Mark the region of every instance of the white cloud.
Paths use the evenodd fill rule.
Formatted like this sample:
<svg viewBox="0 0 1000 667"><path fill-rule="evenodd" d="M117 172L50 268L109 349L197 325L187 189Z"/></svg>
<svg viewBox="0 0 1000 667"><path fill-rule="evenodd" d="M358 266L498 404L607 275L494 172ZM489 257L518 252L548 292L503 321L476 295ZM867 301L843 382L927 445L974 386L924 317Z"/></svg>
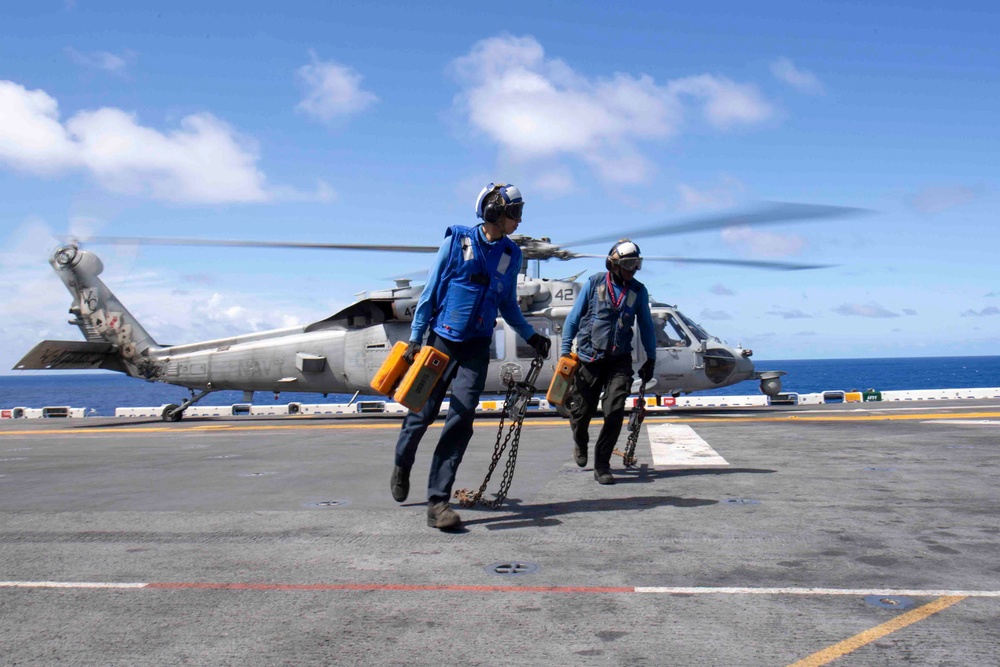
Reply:
<svg viewBox="0 0 1000 667"><path fill-rule="evenodd" d="M732 316L727 311L703 309L701 312L701 319L706 320L733 320Z"/></svg>
<svg viewBox="0 0 1000 667"><path fill-rule="evenodd" d="M297 77L306 90L306 97L298 104L297 109L325 122L355 114L364 110L378 101L378 97L372 93L361 89L362 76L350 67L331 61L321 61L314 52L310 52L312 63L301 67L297 73Z"/></svg>
<svg viewBox="0 0 1000 667"><path fill-rule="evenodd" d="M290 187L268 188L265 176L257 167L259 157L256 144L210 113L191 114L180 121L180 128L166 133L140 124L135 116L120 109L107 107L92 111L81 111L61 123L57 100L42 90L31 90L11 81L0 82L0 161L16 169L44 176L51 176L70 171L84 171L109 191L181 203L263 202L297 198L326 201L332 198L332 190L323 183L314 194L302 193Z"/></svg>
<svg viewBox="0 0 1000 667"><path fill-rule="evenodd" d="M554 196L561 196L569 194L576 190L576 185L572 175L567 169L556 169L543 172L533 180L532 184L534 188L540 192Z"/></svg>
<svg viewBox="0 0 1000 667"><path fill-rule="evenodd" d="M783 310L778 308L775 308L767 312L771 315L776 315L786 319L807 319L812 318L812 316L798 309Z"/></svg>
<svg viewBox="0 0 1000 667"><path fill-rule="evenodd" d="M124 74L129 60L133 57L131 53L127 53L121 56L105 51L98 51L86 53L81 52L71 47L67 47L66 52L75 63L86 68L98 70L114 74Z"/></svg>
<svg viewBox="0 0 1000 667"><path fill-rule="evenodd" d="M980 317L1000 315L1000 309L995 306L990 306L978 311L970 309L961 313L961 317Z"/></svg>
<svg viewBox="0 0 1000 667"><path fill-rule="evenodd" d="M792 86L801 92L809 94L824 94L824 87L814 73L798 68L790 59L783 57L772 62L770 68L773 75L778 79Z"/></svg>
<svg viewBox="0 0 1000 667"><path fill-rule="evenodd" d="M892 318L899 317L899 314L888 310L877 303L863 304L851 303L853 304L844 304L832 310L836 313L847 316L857 316L871 318Z"/></svg>
<svg viewBox="0 0 1000 667"><path fill-rule="evenodd" d="M730 176L723 176L717 184L704 188L699 188L686 184L681 184L676 187L681 198L681 209L690 210L733 207L743 196L745 191L745 186L740 180Z"/></svg>
<svg viewBox="0 0 1000 667"><path fill-rule="evenodd" d="M930 214L939 213L949 209L961 206L973 200L982 193L982 187L956 186L932 186L924 188L913 196L910 203L918 212Z"/></svg>
<svg viewBox="0 0 1000 667"><path fill-rule="evenodd" d="M769 232L764 232L743 226L724 228L721 233L722 240L727 244L754 256L774 258L789 257L797 254L807 245L802 237L794 235L785 235Z"/></svg>
<svg viewBox="0 0 1000 667"><path fill-rule="evenodd" d="M755 87L749 84L739 84L726 78L709 75L698 75L673 81L668 84L667 89L678 97L686 95L697 99L704 103L703 114L709 123L721 129L725 129L742 124L752 125L767 120L773 113L772 108L757 91Z"/></svg>
<svg viewBox="0 0 1000 667"><path fill-rule="evenodd" d="M649 179L653 167L638 149L639 142L668 139L679 133L691 105L700 110L703 120L721 130L741 124L756 124L772 116L771 108L752 85L739 84L722 77L702 75L673 80L659 86L649 75L617 73L605 78L588 78L573 71L563 60L546 58L541 44L531 37L502 36L479 41L468 54L454 61L452 67L462 87L455 104L473 128L498 143L511 159L524 161L569 156L585 161L607 181L632 184Z"/></svg>

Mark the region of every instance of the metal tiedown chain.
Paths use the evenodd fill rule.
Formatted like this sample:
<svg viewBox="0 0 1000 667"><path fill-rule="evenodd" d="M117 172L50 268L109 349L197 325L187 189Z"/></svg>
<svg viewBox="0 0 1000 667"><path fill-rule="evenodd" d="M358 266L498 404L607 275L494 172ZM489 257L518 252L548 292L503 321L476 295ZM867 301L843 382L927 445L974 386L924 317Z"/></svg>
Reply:
<svg viewBox="0 0 1000 667"><path fill-rule="evenodd" d="M473 495L469 489L461 489L454 492L455 497L463 507L472 507L478 504L493 509L499 507L505 499L512 482L523 421L528 405L536 390L534 384L544 363L542 357L535 355L526 379L520 382L510 381L499 423L497 435L497 442L488 471L483 482L478 491ZM509 452L500 487L493 501L483 500L484 493L499 460L509 445ZM507 417L512 420L504 437L504 424Z"/></svg>
<svg viewBox="0 0 1000 667"><path fill-rule="evenodd" d="M638 398L630 413L628 426L629 434L624 452L616 448L613 454L623 457L623 463L626 468L632 467L636 464L637 460L634 454L639 435L646 411L645 393L646 383L642 381Z"/></svg>

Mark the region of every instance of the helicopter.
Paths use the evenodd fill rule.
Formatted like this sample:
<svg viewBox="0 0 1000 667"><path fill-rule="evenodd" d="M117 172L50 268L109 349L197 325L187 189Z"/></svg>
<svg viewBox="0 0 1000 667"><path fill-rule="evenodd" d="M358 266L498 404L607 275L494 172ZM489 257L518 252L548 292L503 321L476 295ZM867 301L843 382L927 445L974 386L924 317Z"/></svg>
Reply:
<svg viewBox="0 0 1000 667"><path fill-rule="evenodd" d="M364 393L396 341L408 341L414 312L423 287L398 278L394 287L358 293L355 301L327 318L304 325L186 344L165 346L158 344L99 277L104 268L100 257L72 238L56 248L48 260L72 297L69 323L79 327L85 341L41 341L14 366L14 370L105 369L150 381L189 388L191 395L180 404L165 405L161 417L166 421L180 421L185 410L216 390L242 390L247 403L255 392ZM583 239L572 244L556 245L548 238L510 235L522 250L522 265L517 284L518 303L531 326L553 342L537 381L542 388L551 380L561 345L562 327L582 289L578 274L560 279L541 278L540 261L605 257L568 250L568 245L587 245L627 236L662 236L742 224L755 225L852 215L861 209L809 204L770 203L737 215L717 215L629 233ZM654 375L645 391L675 396L758 379L761 392L772 397L780 393L783 371L757 371L751 361L752 350L723 342L672 305L652 301L657 353ZM503 393L512 381L517 381L537 353L500 320L490 345L490 370L484 393ZM296 248L437 253L437 246L378 245L120 237L94 237L87 243L138 242L153 245L195 245ZM823 265L746 260L644 256L644 260L727 265L780 270L827 268ZM642 345L635 345L632 367L639 368L647 360ZM529 261L536 261L535 276L529 275Z"/></svg>

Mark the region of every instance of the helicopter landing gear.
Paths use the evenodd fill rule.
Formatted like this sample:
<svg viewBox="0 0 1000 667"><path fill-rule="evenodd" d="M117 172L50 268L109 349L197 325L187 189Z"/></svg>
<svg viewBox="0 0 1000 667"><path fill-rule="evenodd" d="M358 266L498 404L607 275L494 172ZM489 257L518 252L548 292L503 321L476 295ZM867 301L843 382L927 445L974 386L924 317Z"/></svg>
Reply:
<svg viewBox="0 0 1000 667"><path fill-rule="evenodd" d="M164 421L171 422L176 422L181 420L183 413L177 404L168 404L163 409L161 416Z"/></svg>
<svg viewBox="0 0 1000 667"><path fill-rule="evenodd" d="M161 414L163 421L170 422L177 422L181 420L186 409L214 391L211 389L205 390L196 395L192 388L190 398L184 400L181 405L171 404L165 406Z"/></svg>

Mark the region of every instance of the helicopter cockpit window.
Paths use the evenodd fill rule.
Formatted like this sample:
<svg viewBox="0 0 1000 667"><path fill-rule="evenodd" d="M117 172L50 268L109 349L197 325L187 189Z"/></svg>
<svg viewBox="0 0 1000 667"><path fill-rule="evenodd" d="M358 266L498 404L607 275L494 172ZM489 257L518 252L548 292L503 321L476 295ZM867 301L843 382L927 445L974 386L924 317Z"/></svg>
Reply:
<svg viewBox="0 0 1000 667"><path fill-rule="evenodd" d="M490 359L504 359L505 355L505 331L504 327L501 323L494 330L490 346Z"/></svg>
<svg viewBox="0 0 1000 667"><path fill-rule="evenodd" d="M666 314L662 319L656 318L660 326L655 328L656 334L656 343L657 347L686 347L690 346L691 342L688 335L671 314Z"/></svg>
<svg viewBox="0 0 1000 667"><path fill-rule="evenodd" d="M552 338L552 329L550 320L543 318L533 318L526 318L528 323L532 326L537 333L543 336ZM516 338L516 356L520 359L533 359L536 355L535 350L518 336ZM551 348L548 356L552 355Z"/></svg>
<svg viewBox="0 0 1000 667"><path fill-rule="evenodd" d="M700 340L711 340L715 338L707 333L702 327L689 318L677 311L677 315L681 318L695 336Z"/></svg>

